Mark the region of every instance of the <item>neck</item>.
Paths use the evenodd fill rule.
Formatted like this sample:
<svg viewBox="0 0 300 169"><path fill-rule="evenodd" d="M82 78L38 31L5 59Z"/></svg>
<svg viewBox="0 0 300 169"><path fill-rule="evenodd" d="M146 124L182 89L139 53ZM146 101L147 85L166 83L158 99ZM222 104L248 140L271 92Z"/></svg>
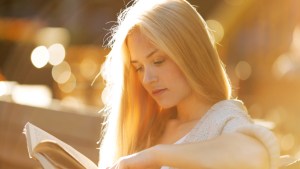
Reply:
<svg viewBox="0 0 300 169"><path fill-rule="evenodd" d="M203 115L207 112L212 105L211 103L207 103L207 102L201 99L194 94L192 96L188 97L179 104L177 106L177 119L180 123L184 123L193 121L197 120L197 121L201 119Z"/></svg>

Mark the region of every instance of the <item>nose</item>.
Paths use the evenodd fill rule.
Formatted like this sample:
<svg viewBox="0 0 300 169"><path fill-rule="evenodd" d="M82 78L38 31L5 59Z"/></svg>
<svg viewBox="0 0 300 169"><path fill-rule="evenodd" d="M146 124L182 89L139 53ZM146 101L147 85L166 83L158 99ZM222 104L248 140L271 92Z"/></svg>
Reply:
<svg viewBox="0 0 300 169"><path fill-rule="evenodd" d="M143 84L150 84L157 81L158 79L157 73L152 69L150 68L145 68L144 71L143 80Z"/></svg>

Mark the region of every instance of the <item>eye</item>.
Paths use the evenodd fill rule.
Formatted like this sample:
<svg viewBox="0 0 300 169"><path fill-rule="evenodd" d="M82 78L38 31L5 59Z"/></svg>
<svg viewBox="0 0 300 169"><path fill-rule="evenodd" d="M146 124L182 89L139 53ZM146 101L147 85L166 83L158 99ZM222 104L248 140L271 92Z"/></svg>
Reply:
<svg viewBox="0 0 300 169"><path fill-rule="evenodd" d="M136 72L141 72L143 69L143 67L138 67L140 68L136 68Z"/></svg>
<svg viewBox="0 0 300 169"><path fill-rule="evenodd" d="M136 72L141 72L143 70L143 66L133 66Z"/></svg>
<svg viewBox="0 0 300 169"><path fill-rule="evenodd" d="M166 59L157 59L156 61L155 59L153 63L156 65L159 65L163 63L165 60Z"/></svg>

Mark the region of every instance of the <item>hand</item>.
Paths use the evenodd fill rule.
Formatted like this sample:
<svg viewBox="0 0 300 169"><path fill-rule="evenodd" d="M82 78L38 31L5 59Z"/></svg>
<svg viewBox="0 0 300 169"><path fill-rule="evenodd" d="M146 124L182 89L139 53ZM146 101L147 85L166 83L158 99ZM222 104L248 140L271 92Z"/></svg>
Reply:
<svg viewBox="0 0 300 169"><path fill-rule="evenodd" d="M106 168L108 169L160 169L160 165L158 163L158 158L155 153L155 148L151 148L147 149L137 153L123 157L122 157L111 167Z"/></svg>

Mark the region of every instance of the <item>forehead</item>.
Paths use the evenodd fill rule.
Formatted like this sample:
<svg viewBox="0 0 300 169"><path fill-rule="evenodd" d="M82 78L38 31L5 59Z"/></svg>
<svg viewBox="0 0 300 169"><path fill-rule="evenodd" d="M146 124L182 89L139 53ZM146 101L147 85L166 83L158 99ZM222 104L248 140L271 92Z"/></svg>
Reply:
<svg viewBox="0 0 300 169"><path fill-rule="evenodd" d="M136 60L145 59L149 54L157 49L150 41L145 35L143 35L139 29L134 29L136 30L131 31L127 38L127 46L130 54L131 60Z"/></svg>

